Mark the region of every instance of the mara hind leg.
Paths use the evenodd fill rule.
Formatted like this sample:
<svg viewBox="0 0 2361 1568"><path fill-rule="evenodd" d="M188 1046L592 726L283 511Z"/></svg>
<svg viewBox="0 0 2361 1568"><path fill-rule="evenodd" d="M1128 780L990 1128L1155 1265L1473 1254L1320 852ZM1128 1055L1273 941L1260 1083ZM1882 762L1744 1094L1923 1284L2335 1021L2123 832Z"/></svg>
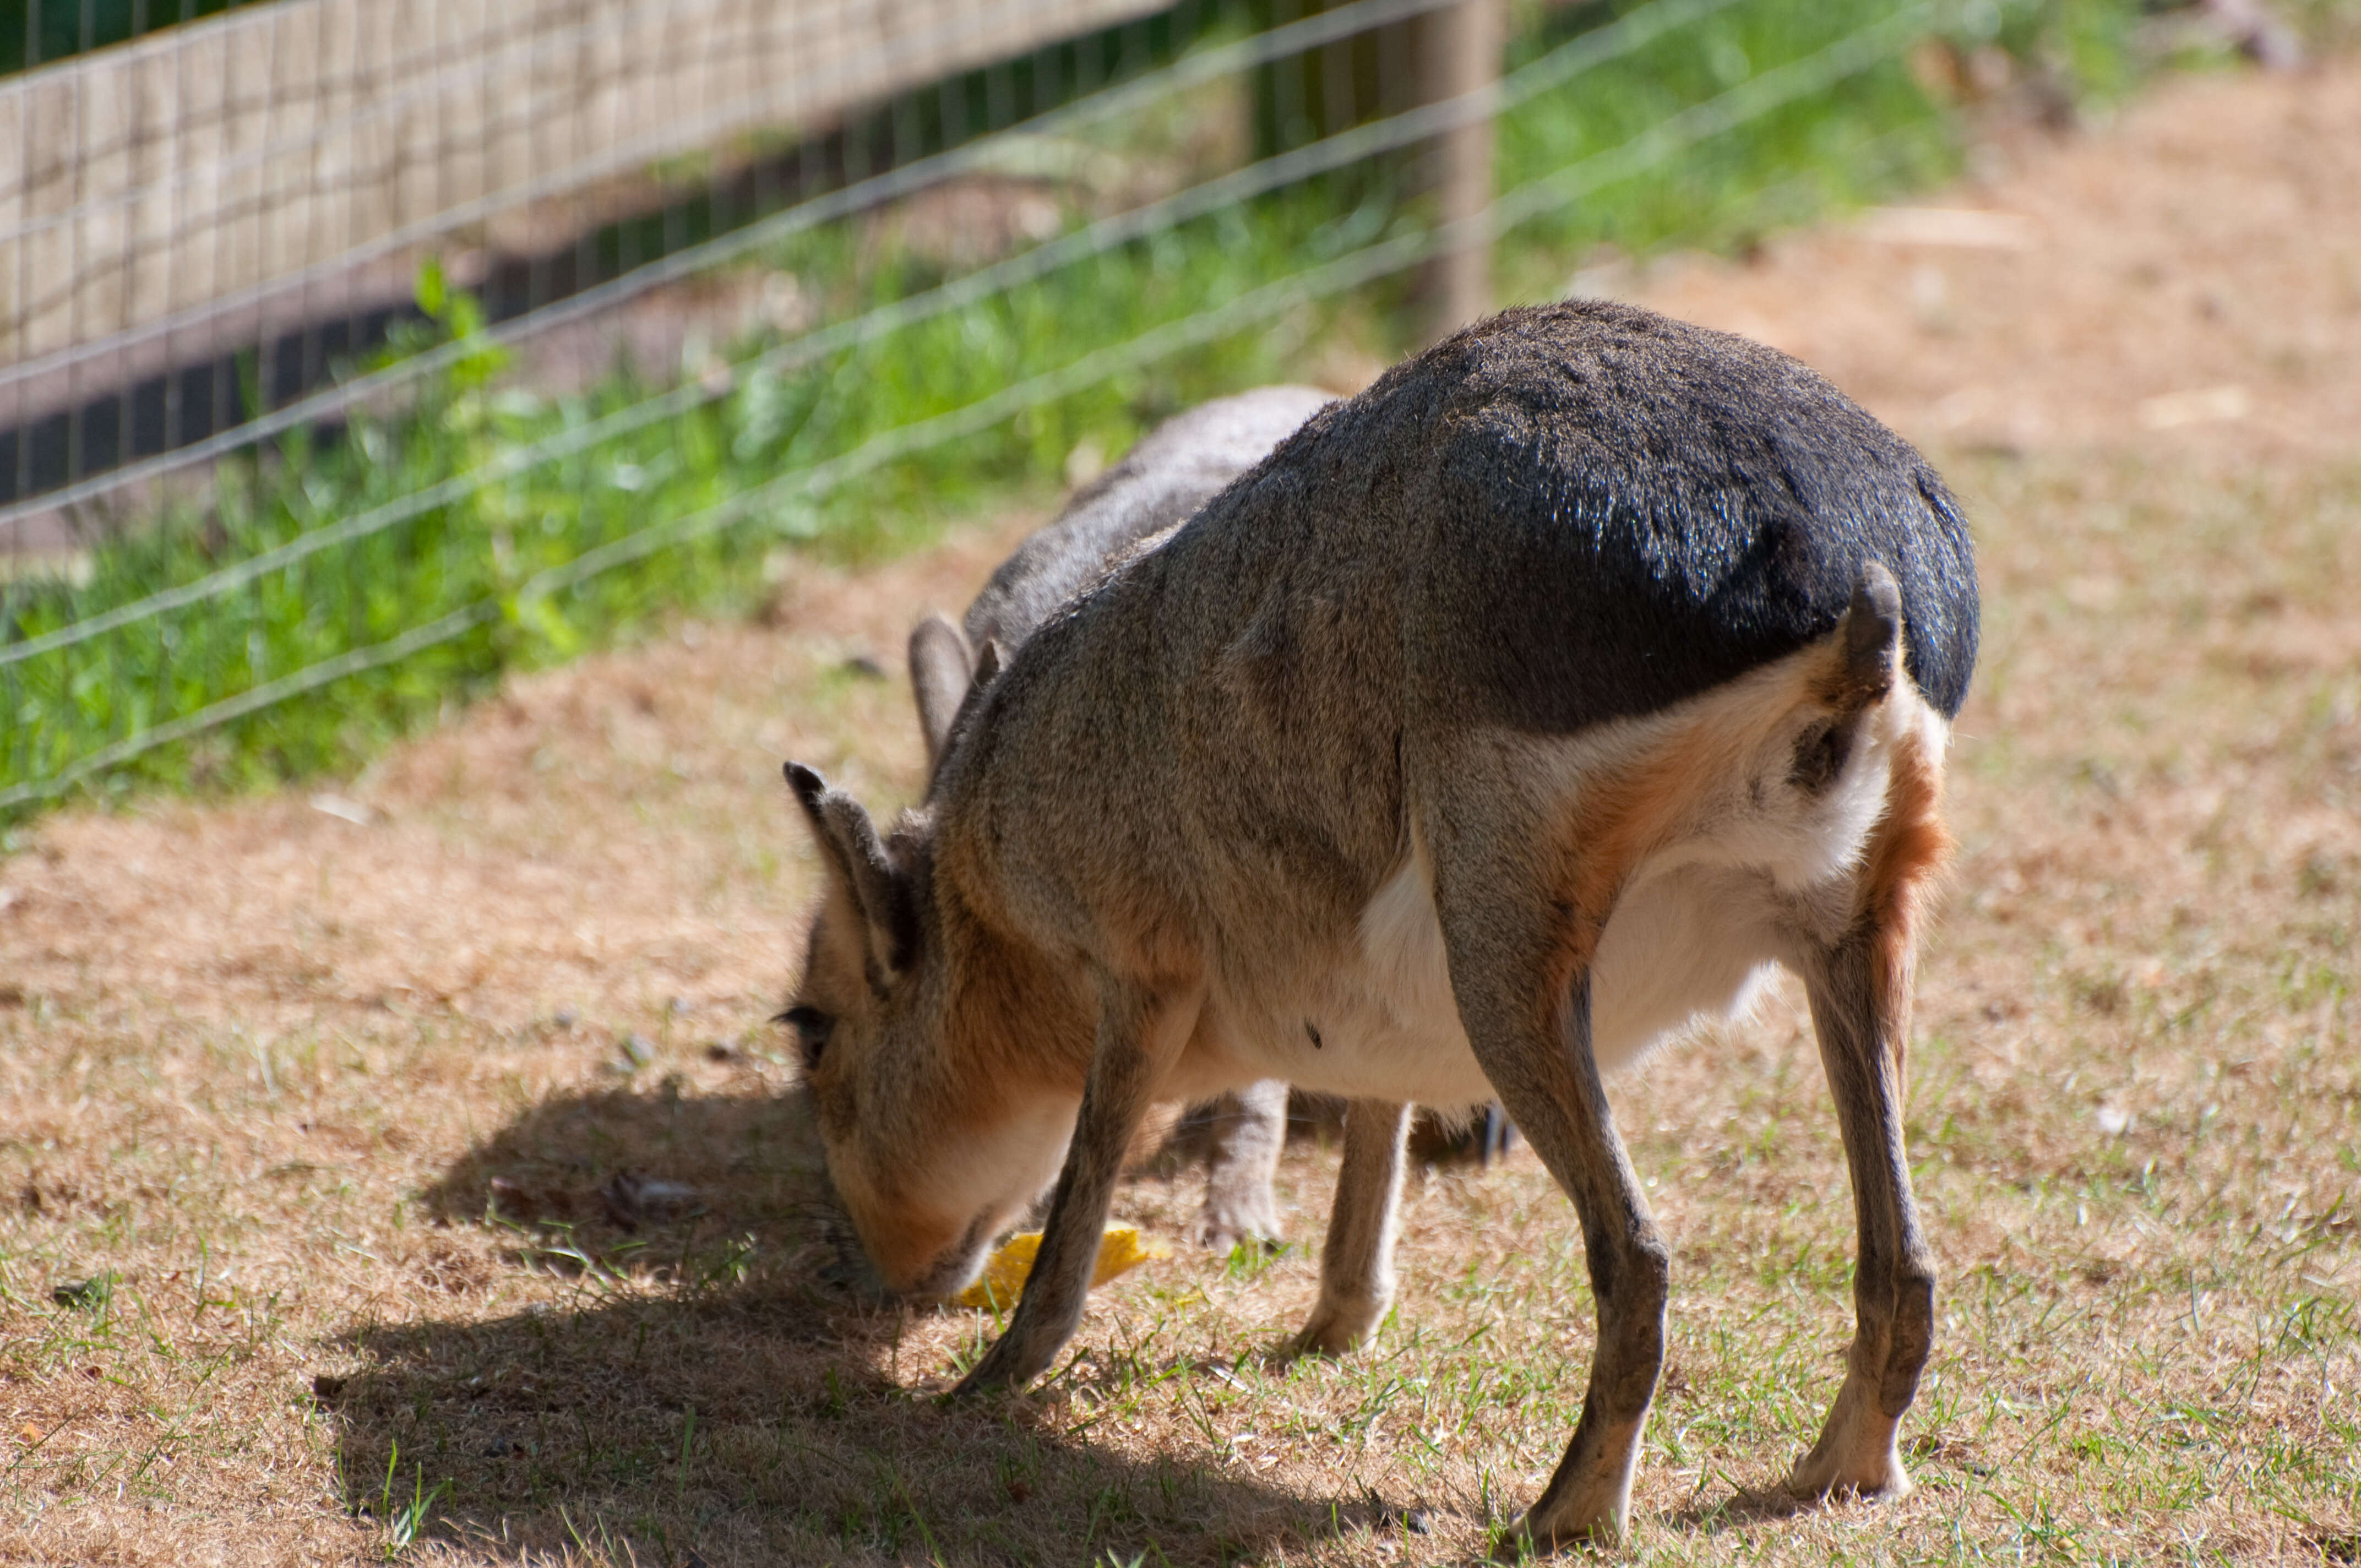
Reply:
<svg viewBox="0 0 2361 1568"><path fill-rule="evenodd" d="M1905 1051L1910 1020L1917 906L1925 883L1949 847L1938 813L1939 777L1931 760L1913 747L1896 760L1885 817L1873 837L1862 875L1863 899L1852 927L1832 945L1810 947L1799 957L1815 1028L1839 1118L1855 1200L1860 1252L1855 1284L1856 1325L1843 1385L1817 1441L1787 1478L1787 1490L1799 1497L1906 1494L1910 1486L1896 1448L1896 1432L1931 1352L1935 1274L1911 1190L1902 1121Z"/></svg>
<svg viewBox="0 0 2361 1568"><path fill-rule="evenodd" d="M1899 1421L1911 1402L1931 1347L1935 1276L1912 1198L1900 1118L1901 1058L1891 1007L1881 1005L1872 944L1851 937L1807 964L1806 981L1815 1027L1839 1116L1854 1196L1860 1250L1854 1288L1856 1325L1843 1385L1816 1444L1793 1468L1785 1488L1801 1498L1837 1495L1904 1496L1910 1486L1895 1444Z"/></svg>
<svg viewBox="0 0 2361 1568"><path fill-rule="evenodd" d="M1670 1259L1613 1121L1592 1046L1588 954L1580 915L1568 913L1529 854L1542 836L1498 823L1455 836L1441 822L1435 834L1436 893L1454 995L1477 1058L1519 1128L1577 1209L1598 1312L1598 1333L1582 1411L1569 1445L1543 1493L1512 1529L1512 1536L1538 1547L1620 1538L1626 1531L1633 1472L1663 1358Z"/></svg>
<svg viewBox="0 0 2361 1568"><path fill-rule="evenodd" d="M1320 1296L1312 1317L1282 1354L1342 1354L1367 1342L1391 1306L1395 1291L1393 1254L1411 1107L1404 1103L1356 1099L1347 1103L1338 1184L1323 1248Z"/></svg>
<svg viewBox="0 0 2361 1568"><path fill-rule="evenodd" d="M1533 1049L1539 1032L1517 1051L1517 1069L1504 1067L1494 1080L1528 1141L1575 1202L1584 1235L1587 1266L1598 1309L1598 1333L1580 1417L1571 1441L1543 1492L1513 1528L1513 1534L1543 1548L1576 1541L1620 1540L1628 1529L1630 1496L1642 1433L1663 1360L1670 1259L1613 1121L1590 1045L1587 976L1576 980L1561 1004L1551 1060Z"/></svg>
<svg viewBox="0 0 2361 1568"><path fill-rule="evenodd" d="M1175 993L1103 976L1097 1040L1068 1156L1051 1201L1040 1246L1021 1299L1006 1331L951 1393L958 1399L1001 1388L1020 1388L1047 1368L1081 1322L1115 1189L1129 1146L1170 1066L1194 1028L1202 988Z"/></svg>

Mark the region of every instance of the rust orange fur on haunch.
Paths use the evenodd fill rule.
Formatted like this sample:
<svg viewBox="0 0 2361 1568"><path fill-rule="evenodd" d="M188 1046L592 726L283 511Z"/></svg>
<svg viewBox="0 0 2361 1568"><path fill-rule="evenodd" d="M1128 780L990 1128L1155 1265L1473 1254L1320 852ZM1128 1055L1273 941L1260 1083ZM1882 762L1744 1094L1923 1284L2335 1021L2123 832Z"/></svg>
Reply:
<svg viewBox="0 0 2361 1568"><path fill-rule="evenodd" d="M1940 757L1921 739L1897 751L1888 789L1886 810L1871 842L1861 880L1863 906L1859 918L1879 934L1876 970L1885 1009L1907 1020L1916 940L1929 898L1957 848L1942 812L1943 775ZM1897 1084L1906 1070L1907 1027L1898 1030L1894 1047Z"/></svg>
<svg viewBox="0 0 2361 1568"><path fill-rule="evenodd" d="M1796 363L1761 346L1614 305L1512 312L1451 339L1312 421L1183 525L1126 558L963 694L925 806L882 837L855 802L794 763L788 779L831 868L829 935L814 938L794 1009L834 1183L881 1286L936 1297L964 1287L996 1234L1058 1177L1033 1282L1006 1333L960 1387L965 1396L1029 1381L1076 1329L1115 1175L1149 1106L1275 1079L1348 1097L1344 1165L1302 1351L1348 1351L1385 1316L1407 1107L1500 1099L1576 1206L1599 1308L1584 1415L1554 1478L1517 1527L1532 1544L1619 1535L1662 1353L1670 1262L1615 1129L1604 1078L1696 1020L1741 1006L1772 964L1804 979L1856 1188L1856 1337L1827 1429L1786 1479L1797 1496L1905 1491L1895 1436L1931 1346L1933 1273L1910 1193L1898 1103L1919 902L1947 845L1938 813L1942 750L1974 659L1978 599L1966 531L1938 477L1904 444Z"/></svg>

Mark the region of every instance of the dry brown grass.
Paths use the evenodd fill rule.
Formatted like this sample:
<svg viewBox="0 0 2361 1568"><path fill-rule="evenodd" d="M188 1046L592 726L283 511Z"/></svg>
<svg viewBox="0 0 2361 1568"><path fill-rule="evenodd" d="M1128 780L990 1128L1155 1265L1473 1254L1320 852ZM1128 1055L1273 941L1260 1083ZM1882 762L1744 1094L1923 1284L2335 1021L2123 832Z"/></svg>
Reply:
<svg viewBox="0 0 2361 1568"><path fill-rule="evenodd" d="M357 825L292 797L50 818L0 873L0 1559L55 1563L354 1562L399 1552L406 1503L431 1495L420 1558L473 1562L1456 1562L1537 1487L1570 1429L1591 1331L1573 1217L1532 1161L1427 1177L1408 1199L1401 1310L1368 1354L1279 1370L1262 1360L1310 1302L1312 1263L1177 1258L1109 1287L1045 1391L997 1411L945 1411L924 1398L991 1328L974 1313L867 1315L813 1283L812 1145L767 1030L812 866L774 778L780 756L810 758L881 806L911 789L919 754L905 690L852 662L898 663L899 634L920 603L952 605L1026 521L868 576L807 582L769 625L704 626L516 685L335 792L368 811ZM1926 956L1910 1141L1945 1281L1937 1365L1907 1428L1922 1490L1905 1504L1777 1518L1746 1502L1809 1440L1846 1336L1850 1212L1824 1089L1795 1003L1665 1055L1620 1091L1622 1121L1677 1254L1670 1364L1640 1478L1634 1555L1648 1561L2349 1561L2361 1555L2361 1091L2354 995L2361 891L2361 72L2349 64L2292 82L2236 76L2177 85L2102 136L2041 149L1960 198L2037 219L2025 252L1905 251L1847 230L1784 242L1753 266L1668 269L1649 298L1794 346L1934 447L1975 506L1987 578L1987 651L1956 750L1954 802L1965 849L1946 921ZM1299 1237L1316 1238L1334 1162L1307 1143L1282 1171ZM2246 417L2155 430L2158 396L2240 386ZM1188 1179L1130 1188L1126 1216L1170 1232L1194 1202ZM696 1189L672 1201L613 1179L626 1171Z"/></svg>

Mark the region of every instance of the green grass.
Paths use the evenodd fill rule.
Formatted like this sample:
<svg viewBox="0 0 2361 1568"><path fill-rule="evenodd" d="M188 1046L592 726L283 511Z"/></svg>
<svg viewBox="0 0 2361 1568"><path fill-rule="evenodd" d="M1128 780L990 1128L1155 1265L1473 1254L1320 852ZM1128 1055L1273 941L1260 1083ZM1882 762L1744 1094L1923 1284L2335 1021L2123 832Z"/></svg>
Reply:
<svg viewBox="0 0 2361 1568"><path fill-rule="evenodd" d="M637 634L678 612L731 616L755 603L798 551L854 562L905 549L958 519L1049 491L1080 442L1114 453L1159 420L1209 395L1302 375L1316 352L1388 360L1409 347L1404 280L1389 279L1077 389L981 432L862 471L824 494L756 488L1312 267L1420 225L1419 209L1368 182L1311 184L1205 216L990 299L784 371L733 369L776 343L757 335L697 367L718 394L656 422L489 483L379 532L266 573L234 592L0 668L0 823L41 803L5 804L126 738L457 614L457 635L96 773L88 788L238 788L353 766L393 737L501 678ZM480 474L666 389L620 372L587 395L549 400L503 377L500 351L483 343L397 408L218 465L205 496L125 523L65 575L0 587L0 650L191 582L455 477ZM1769 228L1933 181L1956 166L1957 126L1895 59L1737 128L1520 229L1498 252L1503 299L1554 297L1576 261L1600 245L1639 254L1682 243L1741 247ZM1517 108L1501 125L1498 171L1503 190L1621 145L1667 116L1891 13L1882 0L1748 0ZM802 236L761 258L797 275L829 321L916 294L945 280L945 269L855 223ZM2003 12L1960 36L2071 60L2095 82L2119 73L2125 5L2091 1ZM534 579L660 521L738 507L738 521L546 593ZM1241 113L1235 87L1199 93L1116 132L1110 149L1133 160L1166 157L1204 116ZM428 276L421 294L436 323L401 346L481 339L472 304ZM1585 6L1520 31L1509 64L1520 66L1610 9Z"/></svg>

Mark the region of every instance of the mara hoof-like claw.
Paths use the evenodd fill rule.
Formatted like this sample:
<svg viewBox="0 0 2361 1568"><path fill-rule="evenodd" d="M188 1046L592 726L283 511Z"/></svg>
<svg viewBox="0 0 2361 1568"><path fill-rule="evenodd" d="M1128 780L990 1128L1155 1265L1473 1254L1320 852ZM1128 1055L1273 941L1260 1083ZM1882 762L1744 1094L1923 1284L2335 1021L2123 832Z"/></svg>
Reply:
<svg viewBox="0 0 2361 1568"><path fill-rule="evenodd" d="M1491 1562L1516 1563L1575 1548L1609 1549L1620 1544L1627 1533L1624 1523L1610 1517L1598 1520L1586 1527L1550 1530L1536 1528L1530 1512L1520 1516L1499 1533L1489 1554Z"/></svg>
<svg viewBox="0 0 2361 1568"><path fill-rule="evenodd" d="M1235 1212L1208 1206L1191 1228L1190 1238L1197 1246L1218 1255L1226 1255L1241 1245L1248 1245L1268 1254L1284 1245L1274 1215L1268 1212Z"/></svg>
<svg viewBox="0 0 2361 1568"><path fill-rule="evenodd" d="M1808 1457L1795 1465L1779 1489L1787 1497L1803 1505L1850 1500L1897 1501L1909 1496L1914 1489L1913 1482L1898 1462L1883 1474L1847 1475L1833 1473L1833 1466L1814 1465Z"/></svg>
<svg viewBox="0 0 2361 1568"><path fill-rule="evenodd" d="M1019 1392L1031 1382L1036 1371L1026 1368L1011 1347L1013 1339L1004 1334L969 1373L943 1397L946 1402L956 1404L972 1403L995 1395Z"/></svg>
<svg viewBox="0 0 2361 1568"><path fill-rule="evenodd" d="M1897 1449L1898 1415L1885 1415L1868 1388L1856 1378L1848 1378L1814 1447L1793 1466L1782 1488L1789 1497L1805 1503L1856 1497L1896 1500L1910 1494L1911 1483Z"/></svg>
<svg viewBox="0 0 2361 1568"><path fill-rule="evenodd" d="M1370 1342L1384 1313L1382 1309L1376 1311L1336 1310L1323 1303L1316 1309L1310 1321L1287 1342L1280 1354L1282 1359L1293 1359L1307 1355L1334 1356L1348 1354Z"/></svg>
<svg viewBox="0 0 2361 1568"><path fill-rule="evenodd" d="M1898 1500L1908 1496L1914 1487L1890 1437L1880 1442L1861 1444L1849 1453L1841 1442L1824 1440L1792 1467L1780 1490L1801 1506L1850 1499Z"/></svg>

